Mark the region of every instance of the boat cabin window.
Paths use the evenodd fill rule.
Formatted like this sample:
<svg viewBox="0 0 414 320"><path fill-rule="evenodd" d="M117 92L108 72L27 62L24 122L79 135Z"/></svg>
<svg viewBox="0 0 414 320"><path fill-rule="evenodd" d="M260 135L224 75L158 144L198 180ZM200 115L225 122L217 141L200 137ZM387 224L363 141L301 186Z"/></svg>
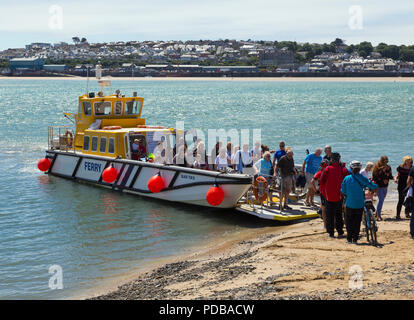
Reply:
<svg viewBox="0 0 414 320"><path fill-rule="evenodd" d="M83 104L83 108L85 116L86 115L92 115L92 111L91 104L89 101L85 101L81 104Z"/></svg>
<svg viewBox="0 0 414 320"><path fill-rule="evenodd" d="M106 151L106 146L107 138L105 137L101 137L100 140L100 150L98 150L102 153L105 153Z"/></svg>
<svg viewBox="0 0 414 320"><path fill-rule="evenodd" d="M115 104L115 112L114 110L115 115L121 115L122 113L122 101L116 101Z"/></svg>
<svg viewBox="0 0 414 320"><path fill-rule="evenodd" d="M111 113L112 106L111 102L107 101L102 101L98 102L95 102L94 105L95 115L100 116L110 115Z"/></svg>
<svg viewBox="0 0 414 320"><path fill-rule="evenodd" d="M141 109L142 105L140 100L137 100L133 101L128 101L126 102L125 113L127 115L136 115L140 114Z"/></svg>
<svg viewBox="0 0 414 320"><path fill-rule="evenodd" d="M88 136L84 136L83 150L87 151L88 150L89 150L90 137Z"/></svg>
<svg viewBox="0 0 414 320"><path fill-rule="evenodd" d="M115 139L113 138L109 138L108 151L108 153L112 153L111 154L115 153Z"/></svg>
<svg viewBox="0 0 414 320"><path fill-rule="evenodd" d="M91 151L96 152L98 147L98 137L94 136L93 138L92 136L92 142Z"/></svg>

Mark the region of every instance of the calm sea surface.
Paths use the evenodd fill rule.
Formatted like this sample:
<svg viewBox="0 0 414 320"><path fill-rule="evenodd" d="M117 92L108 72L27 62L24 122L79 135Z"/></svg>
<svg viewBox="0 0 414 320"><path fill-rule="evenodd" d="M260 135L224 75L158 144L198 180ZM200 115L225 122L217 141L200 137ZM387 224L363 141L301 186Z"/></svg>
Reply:
<svg viewBox="0 0 414 320"><path fill-rule="evenodd" d="M70 123L63 118L62 112L77 112L77 96L85 92L85 82L73 80L0 80L0 298L25 298L58 299L72 296L95 287L103 281L160 258L182 253L185 248L201 245L216 237L268 225L260 220L231 211L220 211L163 203L114 192L45 175L38 171L36 165L47 146L47 126ZM129 95L134 91L145 98L143 114L149 124L175 126L176 120L185 120L185 128L216 129L262 129L262 142L275 149L281 138L294 149L296 163L303 161L306 150L329 144L348 162L352 160L374 161L383 154L388 155L394 172L404 154L414 154L414 137L412 133L414 113L414 83L340 83L291 82L173 81L112 81L111 93L119 88L122 93ZM63 273L63 290L49 289L50 265L61 265ZM91 91L97 91L97 87L91 83Z"/></svg>

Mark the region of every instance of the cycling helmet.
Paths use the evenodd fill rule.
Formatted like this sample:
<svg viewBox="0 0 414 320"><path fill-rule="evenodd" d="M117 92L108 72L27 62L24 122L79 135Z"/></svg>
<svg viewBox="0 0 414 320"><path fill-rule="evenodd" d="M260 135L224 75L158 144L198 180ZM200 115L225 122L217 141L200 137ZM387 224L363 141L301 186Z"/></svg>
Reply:
<svg viewBox="0 0 414 320"><path fill-rule="evenodd" d="M333 162L339 162L341 157L339 153L335 152L331 154L331 158Z"/></svg>
<svg viewBox="0 0 414 320"><path fill-rule="evenodd" d="M362 166L362 163L360 161L354 160L352 162L351 160L349 167L352 169L356 168L360 168L361 170Z"/></svg>

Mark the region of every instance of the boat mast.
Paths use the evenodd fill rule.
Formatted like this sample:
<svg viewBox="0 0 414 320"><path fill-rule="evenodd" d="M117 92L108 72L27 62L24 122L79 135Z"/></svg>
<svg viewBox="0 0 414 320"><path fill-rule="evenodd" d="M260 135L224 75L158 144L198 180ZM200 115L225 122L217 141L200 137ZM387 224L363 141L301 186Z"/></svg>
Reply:
<svg viewBox="0 0 414 320"><path fill-rule="evenodd" d="M86 93L88 97L89 95L89 71L90 67L88 65L87 68L87 78L86 89Z"/></svg>
<svg viewBox="0 0 414 320"><path fill-rule="evenodd" d="M103 87L106 86L110 86L110 81L108 80L102 79L102 66L99 64L97 64L95 68L95 76L98 81L98 82L100 86L100 92L102 95L103 97Z"/></svg>

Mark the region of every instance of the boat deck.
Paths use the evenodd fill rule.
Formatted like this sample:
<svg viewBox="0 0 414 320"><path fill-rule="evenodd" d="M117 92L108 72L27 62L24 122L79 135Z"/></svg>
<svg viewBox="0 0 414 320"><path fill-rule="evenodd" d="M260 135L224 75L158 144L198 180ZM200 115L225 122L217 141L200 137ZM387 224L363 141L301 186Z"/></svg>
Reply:
<svg viewBox="0 0 414 320"><path fill-rule="evenodd" d="M291 202L287 205L293 209L290 210L284 209L281 211L278 203L270 205L254 205L246 203L239 203L235 210L256 216L265 219L275 220L282 221L290 221L295 220L316 218L319 217L317 211L318 209L314 207L308 207L304 204L303 200L300 200L296 202Z"/></svg>

